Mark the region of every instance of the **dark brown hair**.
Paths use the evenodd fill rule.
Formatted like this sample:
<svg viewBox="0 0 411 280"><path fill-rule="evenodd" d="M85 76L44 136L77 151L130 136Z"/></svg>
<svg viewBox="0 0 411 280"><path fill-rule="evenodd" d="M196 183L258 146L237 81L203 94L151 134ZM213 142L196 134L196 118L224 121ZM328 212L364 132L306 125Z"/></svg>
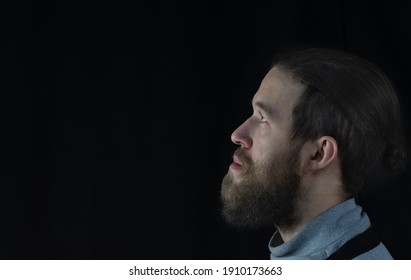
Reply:
<svg viewBox="0 0 411 280"><path fill-rule="evenodd" d="M308 87L294 108L292 139L313 140L325 135L332 136L337 141L341 166L342 182L347 193L353 196L357 194L361 187L365 176L378 161L382 160L383 166L390 170L397 171L405 166L405 150L400 125L400 113L398 101L392 84L383 72L368 61L342 51L319 49L311 49L302 51L278 55L273 65L291 74L294 78Z"/></svg>

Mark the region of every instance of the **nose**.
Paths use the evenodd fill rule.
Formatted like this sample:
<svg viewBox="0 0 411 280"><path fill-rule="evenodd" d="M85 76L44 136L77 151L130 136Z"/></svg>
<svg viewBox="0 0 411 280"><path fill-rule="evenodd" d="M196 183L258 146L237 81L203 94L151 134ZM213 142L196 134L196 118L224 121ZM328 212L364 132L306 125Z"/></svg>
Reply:
<svg viewBox="0 0 411 280"><path fill-rule="evenodd" d="M251 147L253 142L248 129L247 126L247 121L246 121L235 130L231 135L231 141L235 144L239 145L243 148L249 148Z"/></svg>

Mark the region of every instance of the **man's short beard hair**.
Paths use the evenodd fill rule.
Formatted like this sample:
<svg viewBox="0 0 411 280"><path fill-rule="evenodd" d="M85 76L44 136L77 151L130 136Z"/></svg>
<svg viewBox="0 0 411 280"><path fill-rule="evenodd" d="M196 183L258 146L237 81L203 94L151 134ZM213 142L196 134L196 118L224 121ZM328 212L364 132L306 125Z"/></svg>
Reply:
<svg viewBox="0 0 411 280"><path fill-rule="evenodd" d="M298 223L297 206L297 202L298 192L300 188L300 177L297 171L297 167L299 163L300 145L294 145L291 149L284 153L279 154L269 162L253 164L242 152L240 148L235 153L239 157L243 165L244 172L240 181L236 183L230 171L224 178L222 184L221 197L223 205L223 215L228 223L234 225L241 227L251 227L255 228L276 226L283 229L292 229Z"/></svg>

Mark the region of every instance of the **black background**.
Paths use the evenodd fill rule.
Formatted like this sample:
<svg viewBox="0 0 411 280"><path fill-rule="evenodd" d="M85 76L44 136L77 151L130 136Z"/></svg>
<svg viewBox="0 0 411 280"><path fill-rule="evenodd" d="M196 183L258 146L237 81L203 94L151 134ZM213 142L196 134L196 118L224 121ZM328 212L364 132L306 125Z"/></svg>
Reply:
<svg viewBox="0 0 411 280"><path fill-rule="evenodd" d="M0 1L0 33L1 159L2 165L0 195L0 258L7 259L265 259L269 258L268 241L275 228L256 231L235 229L225 225L219 213L219 192L221 180L227 171L235 146L230 141L230 134L251 112L251 99L277 52L308 47L325 47L342 49L369 59L385 71L395 84L400 99L406 136L409 144L410 98L411 22L405 1L294 1L248 2L244 1L192 1L187 3L172 1L84 1L80 4L69 1L40 2ZM406 172L394 176L387 173L377 166L368 179L359 200L370 216L387 247L396 259L411 259L409 214L410 210L410 174Z"/></svg>

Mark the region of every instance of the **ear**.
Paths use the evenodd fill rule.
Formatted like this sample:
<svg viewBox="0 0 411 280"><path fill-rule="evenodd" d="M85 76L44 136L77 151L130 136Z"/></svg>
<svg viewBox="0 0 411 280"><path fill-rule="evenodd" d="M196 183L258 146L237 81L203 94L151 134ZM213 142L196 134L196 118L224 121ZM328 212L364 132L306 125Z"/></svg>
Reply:
<svg viewBox="0 0 411 280"><path fill-rule="evenodd" d="M318 171L322 170L329 166L338 159L338 146L336 141L333 137L327 136L323 136L315 141L306 142L303 152L303 156L305 164L304 168L304 172L314 173Z"/></svg>

